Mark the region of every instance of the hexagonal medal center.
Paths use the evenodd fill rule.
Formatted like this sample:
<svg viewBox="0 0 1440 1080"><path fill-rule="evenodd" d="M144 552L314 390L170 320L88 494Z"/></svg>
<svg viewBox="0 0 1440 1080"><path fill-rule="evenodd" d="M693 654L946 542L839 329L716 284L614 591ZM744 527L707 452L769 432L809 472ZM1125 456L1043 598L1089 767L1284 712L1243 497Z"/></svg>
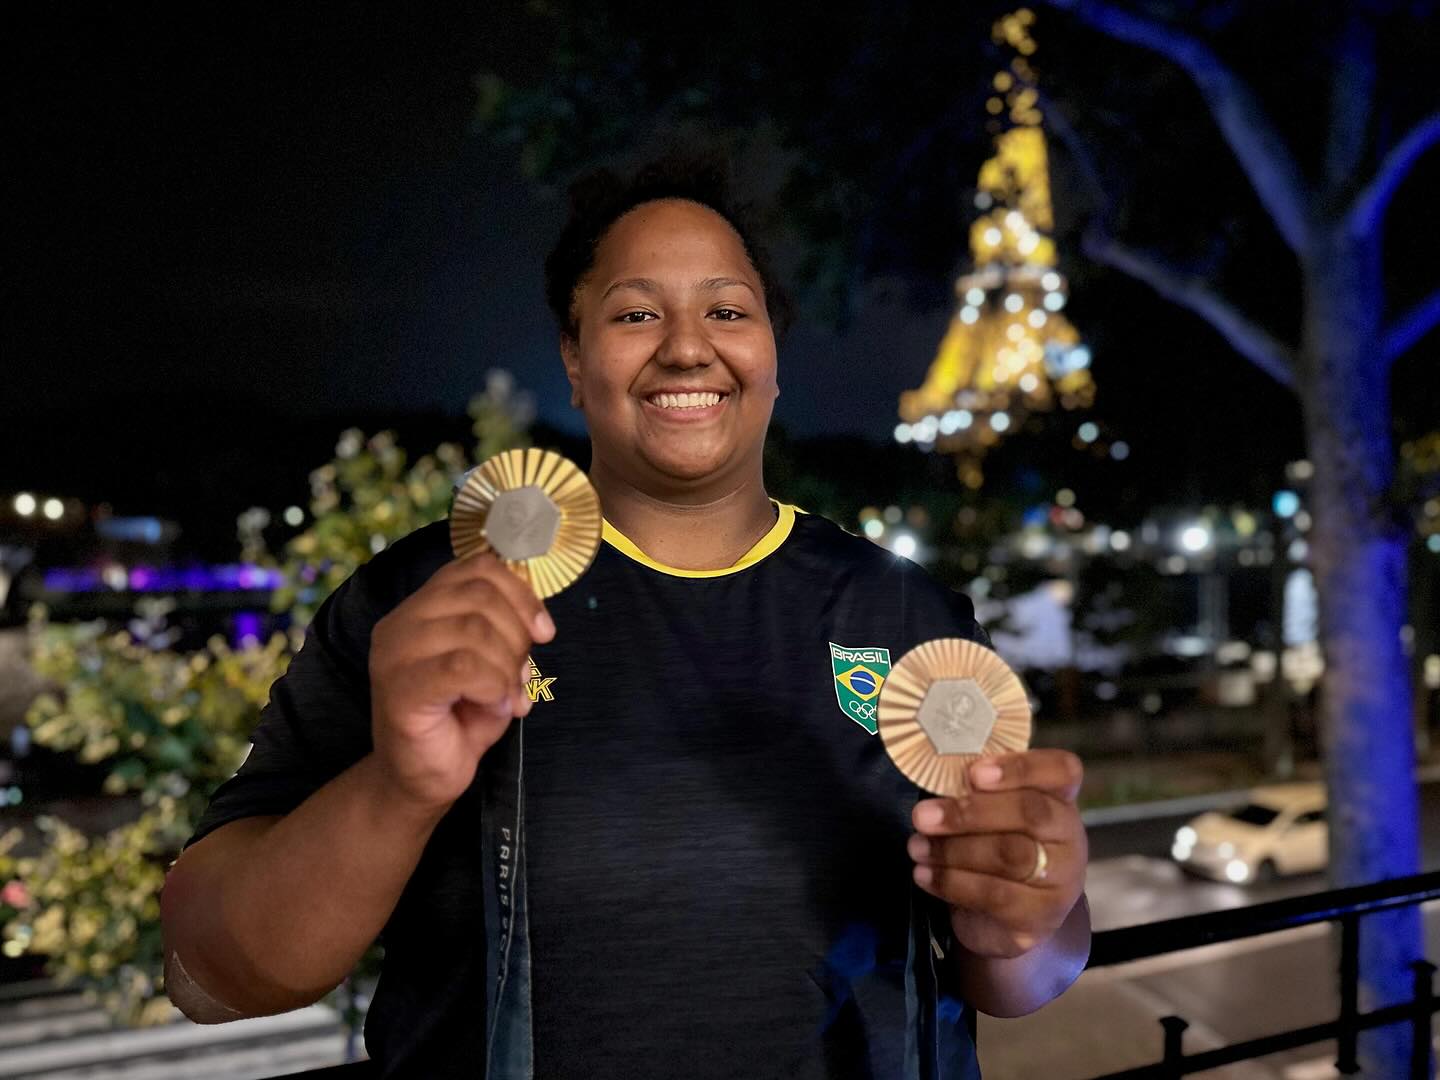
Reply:
<svg viewBox="0 0 1440 1080"><path fill-rule="evenodd" d="M994 707L972 678L936 680L928 689L917 713L917 720L940 754L980 753L993 730L997 717Z"/></svg>
<svg viewBox="0 0 1440 1080"><path fill-rule="evenodd" d="M492 548L505 559L517 561L539 557L547 553L555 539L561 517L560 511L543 489L533 484L499 493L492 503L485 520L485 536Z"/></svg>

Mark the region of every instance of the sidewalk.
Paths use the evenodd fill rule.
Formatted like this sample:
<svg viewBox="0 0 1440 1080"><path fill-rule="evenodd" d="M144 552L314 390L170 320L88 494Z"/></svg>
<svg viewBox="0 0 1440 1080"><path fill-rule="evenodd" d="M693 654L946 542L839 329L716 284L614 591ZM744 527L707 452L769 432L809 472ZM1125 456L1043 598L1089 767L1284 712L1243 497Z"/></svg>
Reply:
<svg viewBox="0 0 1440 1080"><path fill-rule="evenodd" d="M984 1080L1034 1080L1040 1076L1056 1080L1078 1080L1160 1061L1163 1043L1159 1019L1176 1011L1172 1003L1129 981L1120 980L1104 970L1087 971L1069 990L1039 1011L1028 1016L1003 1020L980 1015L978 1026L978 1049ZM1255 1061L1205 1073L1214 1080L1283 1080L1283 1074ZM1216 1033L1192 1026L1186 1033L1186 1048L1193 1051L1225 1045Z"/></svg>

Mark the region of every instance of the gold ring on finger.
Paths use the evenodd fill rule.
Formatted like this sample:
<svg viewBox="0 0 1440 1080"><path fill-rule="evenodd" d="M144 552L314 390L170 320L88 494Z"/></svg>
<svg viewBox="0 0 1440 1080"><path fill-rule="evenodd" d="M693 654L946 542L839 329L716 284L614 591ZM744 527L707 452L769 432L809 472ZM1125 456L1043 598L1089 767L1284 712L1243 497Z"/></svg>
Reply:
<svg viewBox="0 0 1440 1080"><path fill-rule="evenodd" d="M1046 879L1048 871L1048 854L1045 846L1039 839L1034 840L1036 850L1034 867L1023 882L1029 884Z"/></svg>

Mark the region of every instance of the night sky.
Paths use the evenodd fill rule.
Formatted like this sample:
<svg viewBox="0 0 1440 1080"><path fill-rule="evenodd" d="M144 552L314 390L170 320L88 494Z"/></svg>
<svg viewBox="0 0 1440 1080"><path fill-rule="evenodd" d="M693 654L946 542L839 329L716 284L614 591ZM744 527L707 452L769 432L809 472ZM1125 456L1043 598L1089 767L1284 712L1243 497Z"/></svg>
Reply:
<svg viewBox="0 0 1440 1080"><path fill-rule="evenodd" d="M382 16L284 10L222 19L213 11L32 14L10 30L9 219L12 288L4 326L0 418L0 493L28 488L110 502L122 513L304 501L306 472L326 459L338 430L355 422L370 428L402 418L446 438L490 366L508 367L538 398L543 422L576 433L541 287L541 263L563 220L560 199L524 181L512 158L472 132L473 74L501 58L543 60L542 44L526 39L513 5L474 5L466 18L414 4ZM1070 318L1096 345L1097 412L1160 482L1173 471L1175 491L1196 498L1229 497L1237 469L1274 470L1303 450L1294 402L1233 354L1205 325L1116 274L1097 274L1072 295ZM778 420L793 437L843 432L887 439L899 391L919 383L951 313L947 303L918 311L884 281L872 283L843 334L805 320L782 346ZM1397 371L1407 409L1440 399L1435 333Z"/></svg>

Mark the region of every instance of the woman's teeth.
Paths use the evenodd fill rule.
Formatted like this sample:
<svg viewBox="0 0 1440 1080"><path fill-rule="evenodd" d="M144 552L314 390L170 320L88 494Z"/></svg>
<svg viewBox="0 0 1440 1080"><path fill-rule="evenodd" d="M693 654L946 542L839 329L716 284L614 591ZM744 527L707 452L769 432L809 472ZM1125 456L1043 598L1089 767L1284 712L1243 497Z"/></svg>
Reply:
<svg viewBox="0 0 1440 1080"><path fill-rule="evenodd" d="M661 408L672 409L699 408L718 405L722 399L723 395L712 392L703 393L657 394L649 398L651 403Z"/></svg>

